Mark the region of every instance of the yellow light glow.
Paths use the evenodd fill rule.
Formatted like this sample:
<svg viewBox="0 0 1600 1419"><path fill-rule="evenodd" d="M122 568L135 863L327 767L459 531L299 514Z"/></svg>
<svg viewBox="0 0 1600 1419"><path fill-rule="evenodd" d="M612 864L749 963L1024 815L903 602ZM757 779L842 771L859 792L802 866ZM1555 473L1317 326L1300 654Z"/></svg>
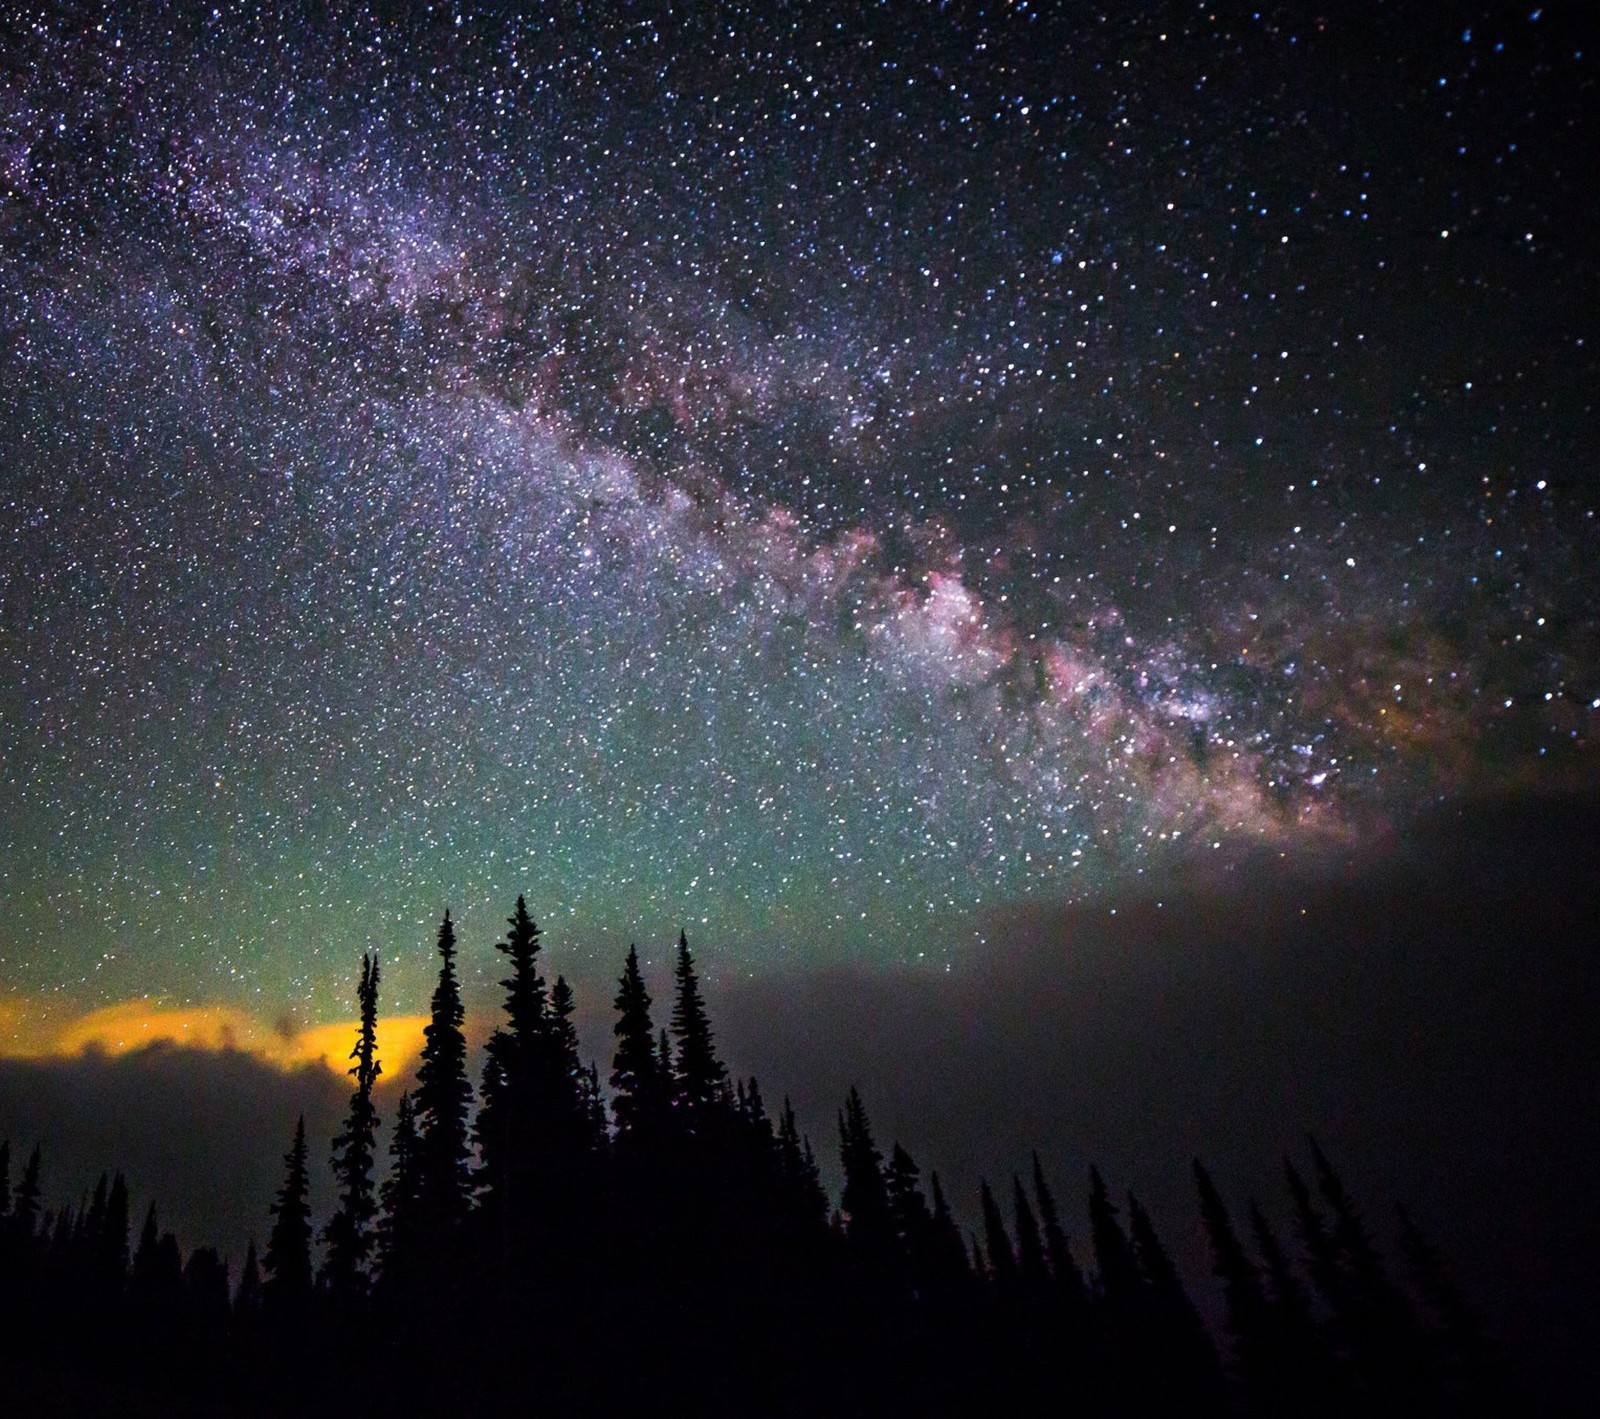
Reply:
<svg viewBox="0 0 1600 1419"><path fill-rule="evenodd" d="M221 1005L176 1007L144 999L111 1004L57 1024L30 1016L16 1001L0 1003L0 1055L16 1058L71 1058L91 1051L115 1056L160 1043L208 1051L235 1050L284 1070L318 1064L341 1076L347 1072L357 1033L357 1022L337 1022L298 1028L272 1025L238 1008ZM392 1016L379 1020L377 1045L386 1078L402 1077L410 1072L421 1052L428 1016Z"/></svg>

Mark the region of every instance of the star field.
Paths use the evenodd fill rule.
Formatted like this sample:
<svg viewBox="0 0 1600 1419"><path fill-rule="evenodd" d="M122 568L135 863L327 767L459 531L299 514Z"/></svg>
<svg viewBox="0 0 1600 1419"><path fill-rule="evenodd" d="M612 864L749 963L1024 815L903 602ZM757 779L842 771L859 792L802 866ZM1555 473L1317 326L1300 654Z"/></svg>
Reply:
<svg viewBox="0 0 1600 1419"><path fill-rule="evenodd" d="M369 7L53 7L10 15L0 41L0 983L21 1001L225 1000L325 1017L345 1007L352 958L374 945L400 998L424 998L430 923L445 903L487 933L519 890L567 949L698 930L724 960L753 968L830 958L943 961L982 942L982 913L1026 898L1110 893L1159 863L1355 840L1439 802L1589 776L1600 696L1595 667L1596 218L1579 167L1599 139L1594 36L1565 11L1464 6L1448 26L1383 3L1315 10L1154 4L1133 15L1017 5L559 5L538 20L439 5L398 22Z"/></svg>

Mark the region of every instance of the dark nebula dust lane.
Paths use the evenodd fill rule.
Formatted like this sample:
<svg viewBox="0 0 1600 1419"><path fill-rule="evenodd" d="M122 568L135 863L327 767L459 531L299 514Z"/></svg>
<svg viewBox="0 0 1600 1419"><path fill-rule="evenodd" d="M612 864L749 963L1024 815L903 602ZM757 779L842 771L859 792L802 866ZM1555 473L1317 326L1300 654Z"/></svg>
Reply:
<svg viewBox="0 0 1600 1419"><path fill-rule="evenodd" d="M401 1002L425 997L428 924L446 901L488 932L520 890L569 952L688 926L737 967L926 960L1003 947L973 924L1014 903L1114 894L1142 873L1243 851L1346 845L1441 801L1591 780L1596 722L1595 213L1577 174L1599 136L1594 35L1567 11L1464 6L1450 26L1379 4L1250 12L1161 3L1127 16L1052 6L556 6L540 19L435 5L400 23L367 7L177 6L13 8L0 31L0 901L0 1026L145 995L332 1016L363 947L407 954L386 977Z"/></svg>

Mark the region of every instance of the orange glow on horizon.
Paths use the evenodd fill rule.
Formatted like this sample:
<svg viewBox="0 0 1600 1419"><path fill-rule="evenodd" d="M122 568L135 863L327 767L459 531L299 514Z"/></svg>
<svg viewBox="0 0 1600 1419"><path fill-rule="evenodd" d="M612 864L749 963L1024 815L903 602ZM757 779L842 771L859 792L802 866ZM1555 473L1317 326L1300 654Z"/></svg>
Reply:
<svg viewBox="0 0 1600 1419"><path fill-rule="evenodd" d="M237 1051L285 1071L316 1064L342 1076L350 1067L350 1053L357 1037L357 1022L335 1022L298 1028L272 1025L239 1008L224 1005L168 1006L159 1001L133 1000L102 1007L60 1023L30 1015L14 1000L0 1002L0 1057L27 1059L63 1059L94 1053L116 1056L158 1044L208 1051ZM417 1015L379 1018L377 1045L385 1079L408 1076L421 1053L428 1017Z"/></svg>

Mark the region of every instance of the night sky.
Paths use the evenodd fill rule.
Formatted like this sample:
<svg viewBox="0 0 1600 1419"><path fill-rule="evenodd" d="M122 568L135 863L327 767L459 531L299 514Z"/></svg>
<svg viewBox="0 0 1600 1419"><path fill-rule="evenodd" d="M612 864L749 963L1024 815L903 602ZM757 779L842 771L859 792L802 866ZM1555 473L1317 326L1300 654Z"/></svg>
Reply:
<svg viewBox="0 0 1600 1419"><path fill-rule="evenodd" d="M1583 173L1600 147L1600 49L1589 5L799 5L555 4L534 20L494 7L233 6L9 6L0 27L0 1054L38 1057L180 1033L292 1064L352 1012L360 952L382 953L386 1014L424 1010L442 909L461 922L469 1007L485 1020L501 968L489 946L519 891L598 1011L631 939L657 967L684 926L745 1060L807 1001L937 986L951 1021L975 982L1013 1002L985 1031L1038 1044L1073 1017L1072 941L1180 885L1276 882L1256 940L1281 931L1340 874L1381 872L1455 812L1593 790L1600 725L1600 495L1595 476L1600 349L1600 208ZM1304 1007L1305 983L1249 948L1221 991ZM824 1112L842 1066L780 1032L765 1043ZM1327 1113L1312 1091L1284 1098L1286 1141ZM1533 836L1501 833L1471 871L1502 869ZM982 1075L977 1036L951 1024L943 1046ZM1448 948L1417 931L1428 980L1450 973ZM1140 967L1112 991L1124 1020L1139 1016Z"/></svg>
<svg viewBox="0 0 1600 1419"><path fill-rule="evenodd" d="M0 665L0 963L15 1019L60 996L80 1010L142 996L344 1019L358 952L383 949L392 999L420 1009L431 968L424 947L442 906L489 933L520 890L574 955L689 925L721 964L932 961L998 948L981 926L990 906L1115 893L1151 867L1268 843L1288 852L1365 839L1436 801L1589 772L1595 727L1595 215L1579 166L1598 141L1594 53L1556 10L1464 9L1449 24L1383 4L1310 11L1157 4L1120 17L1071 6L750 6L560 6L540 22L446 6L401 25L363 9L136 7L11 15L0 95Z"/></svg>

